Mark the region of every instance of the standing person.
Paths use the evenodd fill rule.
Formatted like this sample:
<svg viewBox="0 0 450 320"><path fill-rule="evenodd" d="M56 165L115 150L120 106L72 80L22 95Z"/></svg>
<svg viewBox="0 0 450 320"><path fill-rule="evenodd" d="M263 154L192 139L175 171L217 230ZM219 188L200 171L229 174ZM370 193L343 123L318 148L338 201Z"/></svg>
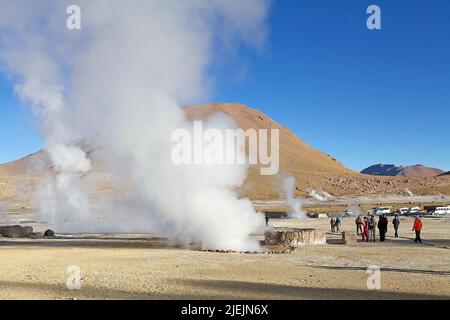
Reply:
<svg viewBox="0 0 450 320"><path fill-rule="evenodd" d="M364 217L363 224L362 241L364 242L368 242L369 240L369 232L368 221L367 217Z"/></svg>
<svg viewBox="0 0 450 320"><path fill-rule="evenodd" d="M340 229L341 221L339 217L337 217L335 222L336 232L339 233L340 231Z"/></svg>
<svg viewBox="0 0 450 320"><path fill-rule="evenodd" d="M267 213L265 216L266 227L267 226L268 226L269 221L269 217Z"/></svg>
<svg viewBox="0 0 450 320"><path fill-rule="evenodd" d="M368 225L370 237L370 241L376 242L375 241L376 237L376 228L377 224L374 216L372 215L371 215L368 221Z"/></svg>
<svg viewBox="0 0 450 320"><path fill-rule="evenodd" d="M414 241L415 242L417 243L418 242L422 243L422 240L420 234L421 234L422 226L423 226L422 222L419 217L420 216L416 216L414 221L413 228L412 230L415 231L416 235L416 237Z"/></svg>
<svg viewBox="0 0 450 320"><path fill-rule="evenodd" d="M334 233L335 231L335 229L336 221L334 217L332 218L331 218L330 222L331 232Z"/></svg>
<svg viewBox="0 0 450 320"><path fill-rule="evenodd" d="M363 230L362 231L363 223L361 216L362 215L358 215L356 219L355 220L356 227L357 233L357 235L362 234Z"/></svg>
<svg viewBox="0 0 450 320"><path fill-rule="evenodd" d="M388 221L384 214L380 217L380 218L378 222L378 227L380 235L380 242L384 242L385 240L385 236L387 232L388 222Z"/></svg>
<svg viewBox="0 0 450 320"><path fill-rule="evenodd" d="M399 215L397 213L392 221L395 232L395 238L398 238L399 237L398 232L398 230L400 223Z"/></svg>

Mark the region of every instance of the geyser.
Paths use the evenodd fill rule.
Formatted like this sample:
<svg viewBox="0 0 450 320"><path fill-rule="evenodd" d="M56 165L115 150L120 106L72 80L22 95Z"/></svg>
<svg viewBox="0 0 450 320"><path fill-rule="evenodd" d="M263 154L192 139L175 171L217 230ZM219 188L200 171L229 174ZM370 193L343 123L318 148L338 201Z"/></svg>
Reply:
<svg viewBox="0 0 450 320"><path fill-rule="evenodd" d="M295 198L296 181L295 177L291 176L289 176L283 180L283 192L287 202L290 208L289 217L299 219L307 218L308 217L306 213L305 212L301 210L301 199Z"/></svg>
<svg viewBox="0 0 450 320"><path fill-rule="evenodd" d="M77 232L102 230L105 224L112 229L131 231L142 228L185 241L201 243L203 247L237 250L258 250L258 243L248 240L248 235L263 225L262 217L257 215L250 200L238 198L234 190L244 182L247 170L246 165L206 166L176 166L171 161L171 133L178 128L191 128L180 105L207 97L211 65L244 45L260 49L264 42L265 21L269 6L268 0L229 1L166 1L78 0L82 15L81 30L66 29L66 9L72 1L38 1L2 0L0 14L0 69L15 82L17 95L32 107L34 114L40 119L46 140L45 149L50 156L54 171L38 196L42 213L58 225L58 230ZM102 157L115 175L121 189L134 190L127 198L106 206L96 203L106 220L97 220L92 209L94 199L88 197L89 186L79 176L89 175L91 164L86 154L71 142L95 136L95 143L101 146ZM231 120L218 115L206 123L222 131L229 127Z"/></svg>

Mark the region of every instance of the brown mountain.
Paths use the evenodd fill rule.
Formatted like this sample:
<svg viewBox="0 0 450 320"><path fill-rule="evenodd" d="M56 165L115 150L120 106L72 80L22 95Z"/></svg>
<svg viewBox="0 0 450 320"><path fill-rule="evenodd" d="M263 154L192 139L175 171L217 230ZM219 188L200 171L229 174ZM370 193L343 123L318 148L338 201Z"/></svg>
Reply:
<svg viewBox="0 0 450 320"><path fill-rule="evenodd" d="M437 176L445 172L440 169L428 167L419 164L411 166L396 166L392 164L378 164L369 167L361 171L361 173L365 174L381 176L392 176L415 177L432 177Z"/></svg>
<svg viewBox="0 0 450 320"><path fill-rule="evenodd" d="M17 176L31 175L35 175L39 171L46 166L49 166L49 162L47 157L44 151L39 151L35 153L15 161L14 161L0 165L0 176L8 176L12 177Z"/></svg>
<svg viewBox="0 0 450 320"><path fill-rule="evenodd" d="M275 176L260 176L258 165L250 168L248 177L243 187L239 190L241 195L247 196L253 199L267 199L281 197L282 181L288 175L294 175L297 180L297 195L305 195L310 188L316 189L320 188L334 195L392 193L403 194L406 187L416 194L434 194L438 192L446 194L450 193L450 176L440 177L386 177L361 174L347 168L331 156L316 150L301 140L287 128L277 123L257 110L240 104L218 103L199 105L186 107L186 114L190 120L205 119L217 112L225 113L234 119L238 126L243 129L279 129L280 135L280 173ZM0 166L0 200L20 194L27 195L29 188L23 186L29 186L34 189L41 173L46 171L50 168L50 164L44 152L41 151L22 159ZM94 169L89 175L92 181L101 176L97 190L106 190L108 184L101 161L94 161ZM95 148L82 145L83 149L95 160L96 156Z"/></svg>
<svg viewBox="0 0 450 320"><path fill-rule="evenodd" d="M438 176L450 176L450 171L443 173Z"/></svg>
<svg viewBox="0 0 450 320"><path fill-rule="evenodd" d="M239 127L245 130L250 128L259 129L279 129L280 135L280 174L277 176L261 176L259 173L260 166L253 167L250 171L248 179L244 188L246 194L255 197L271 197L280 193L282 180L286 175L291 174L297 178L297 188L299 193L303 193L310 187L319 187L323 181L323 173L342 175L357 175L357 173L347 168L331 156L316 150L308 145L297 137L287 128L277 123L257 110L253 109L241 104L233 103L211 103L211 104L191 106L186 109L188 117L192 120L206 119L214 113L220 112L228 115L236 121Z"/></svg>

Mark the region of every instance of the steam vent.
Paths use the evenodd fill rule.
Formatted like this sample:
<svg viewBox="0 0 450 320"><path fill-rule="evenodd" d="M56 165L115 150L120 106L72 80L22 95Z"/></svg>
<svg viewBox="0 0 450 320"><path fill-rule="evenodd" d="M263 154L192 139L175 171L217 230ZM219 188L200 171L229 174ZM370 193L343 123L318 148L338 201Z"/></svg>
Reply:
<svg viewBox="0 0 450 320"><path fill-rule="evenodd" d="M307 229L285 228L273 228L265 231L265 243L268 245L279 245L296 247L300 246L309 245L315 245L326 244L326 240L325 231L321 230L313 229Z"/></svg>

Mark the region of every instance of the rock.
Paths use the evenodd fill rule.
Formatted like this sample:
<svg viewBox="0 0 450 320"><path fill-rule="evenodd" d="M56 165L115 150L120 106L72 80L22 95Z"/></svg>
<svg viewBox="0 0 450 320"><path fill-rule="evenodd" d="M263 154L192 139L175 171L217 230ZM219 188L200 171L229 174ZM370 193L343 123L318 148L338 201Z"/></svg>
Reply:
<svg viewBox="0 0 450 320"><path fill-rule="evenodd" d="M30 238L34 236L33 229L32 227L24 227L17 225L13 226L6 226L0 227L0 236L8 238Z"/></svg>
<svg viewBox="0 0 450 320"><path fill-rule="evenodd" d="M55 234L53 230L48 229L48 230L45 231L44 236L45 237L54 237L55 235Z"/></svg>
<svg viewBox="0 0 450 320"><path fill-rule="evenodd" d="M355 233L353 232L342 232L342 243L346 245L353 245L357 244L357 237Z"/></svg>

